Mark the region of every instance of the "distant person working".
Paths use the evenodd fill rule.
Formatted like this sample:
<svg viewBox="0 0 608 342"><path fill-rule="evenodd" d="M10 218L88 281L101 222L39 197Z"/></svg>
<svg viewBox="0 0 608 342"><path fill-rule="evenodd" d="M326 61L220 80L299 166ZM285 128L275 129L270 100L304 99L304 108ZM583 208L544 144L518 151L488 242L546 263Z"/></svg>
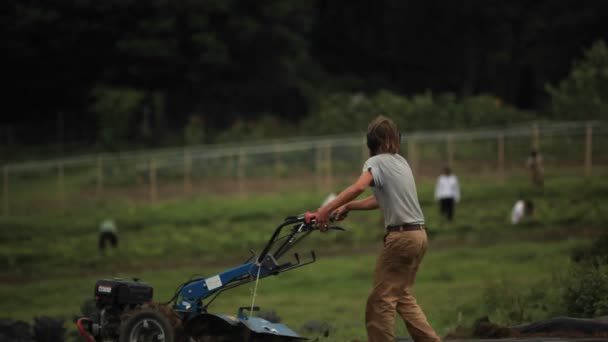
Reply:
<svg viewBox="0 0 608 342"><path fill-rule="evenodd" d="M543 172L544 174L542 157L538 151L532 150L528 158L527 157L526 165L529 171L532 184L539 187L543 187L544 183L544 179Z"/></svg>
<svg viewBox="0 0 608 342"><path fill-rule="evenodd" d="M455 203L460 202L460 189L458 179L452 172L450 167L445 167L442 174L438 177L435 189L435 200L439 201L440 214L446 218L450 222L453 220Z"/></svg>
<svg viewBox="0 0 608 342"><path fill-rule="evenodd" d="M100 224L99 231L99 238L98 245L100 252L104 252L106 248L106 244L111 245L111 247L116 248L118 244L118 230L114 221L110 219L106 219Z"/></svg>
<svg viewBox="0 0 608 342"><path fill-rule="evenodd" d="M528 200L521 199L516 202L513 207L511 213L511 223L514 225L520 223L524 218L529 217L533 214L534 208L533 203Z"/></svg>

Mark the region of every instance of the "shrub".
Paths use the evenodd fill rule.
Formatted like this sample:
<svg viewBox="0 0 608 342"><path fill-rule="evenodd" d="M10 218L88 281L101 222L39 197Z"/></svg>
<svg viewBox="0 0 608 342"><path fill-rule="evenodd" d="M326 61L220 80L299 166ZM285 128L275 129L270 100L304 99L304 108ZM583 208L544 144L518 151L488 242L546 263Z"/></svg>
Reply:
<svg viewBox="0 0 608 342"><path fill-rule="evenodd" d="M505 125L511 122L529 120L533 118L532 114L503 104L501 100L495 97L487 95L480 95L459 100L454 94L448 93L436 95L429 92L408 97L399 95L389 91L380 91L370 95L359 93L337 93L326 95L320 99L316 110L303 123L304 130L316 132L320 134L348 133L358 131L364 131L369 121L376 116L381 114L392 118L402 130L407 131L430 129L446 129Z"/></svg>
<svg viewBox="0 0 608 342"><path fill-rule="evenodd" d="M608 265L608 231L598 237L592 244L591 246L582 246L572 252L571 258L574 262L592 267L598 267L601 265Z"/></svg>
<svg viewBox="0 0 608 342"><path fill-rule="evenodd" d="M204 142L204 126L203 121L200 116L196 115L191 115L188 124L184 128L184 140L186 145L196 145L200 144Z"/></svg>
<svg viewBox="0 0 608 342"><path fill-rule="evenodd" d="M564 292L564 301L568 314L577 317L592 317L608 315L608 232L605 232L594 241L590 247L574 250L572 254L572 259L576 263L570 272L569 280Z"/></svg>
<svg viewBox="0 0 608 342"><path fill-rule="evenodd" d="M560 296L562 292L562 282L559 277L554 275L551 279L545 279L540 281L529 287L523 288L512 282L504 278L499 281L492 281L487 283L482 295L482 301L484 308L484 312L493 317L492 320L506 325L514 325L537 320L543 319L556 314L560 314L562 305Z"/></svg>
<svg viewBox="0 0 608 342"><path fill-rule="evenodd" d="M128 138L130 125L131 120L135 112L141 105L144 98L144 93L139 90L131 88L118 88L98 87L91 90L91 98L92 100L91 111L97 115L99 119L99 128L98 137L99 141L102 145L111 149L116 148L117 143L124 141Z"/></svg>
<svg viewBox="0 0 608 342"><path fill-rule="evenodd" d="M605 42L601 40L594 43L590 49L584 51L584 55L582 60L575 62L569 76L564 80L556 87L547 84L546 89L551 98L551 111L554 117L573 119L592 119L599 118L603 115L608 112L608 48Z"/></svg>
<svg viewBox="0 0 608 342"><path fill-rule="evenodd" d="M608 315L608 265L595 266L590 263L584 263L581 265L577 265L571 272L570 280L565 290L564 297L567 312L569 316L590 318L599 316Z"/></svg>

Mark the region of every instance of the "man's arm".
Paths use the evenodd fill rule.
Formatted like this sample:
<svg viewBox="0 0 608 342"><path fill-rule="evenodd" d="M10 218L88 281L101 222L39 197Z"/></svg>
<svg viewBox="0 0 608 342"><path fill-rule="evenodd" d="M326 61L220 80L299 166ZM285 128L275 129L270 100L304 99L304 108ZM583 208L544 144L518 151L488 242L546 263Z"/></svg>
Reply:
<svg viewBox="0 0 608 342"><path fill-rule="evenodd" d="M374 195L358 201L352 201L345 204L339 207L332 212L335 216L336 220L340 220L344 219L350 210L369 210L378 208L378 204L376 199Z"/></svg>
<svg viewBox="0 0 608 342"><path fill-rule="evenodd" d="M337 208L351 201L361 194L370 185L373 180L373 177L371 171L364 171L357 181L344 190L332 201L319 209L317 215L317 222L322 229L326 226L330 215Z"/></svg>
<svg viewBox="0 0 608 342"><path fill-rule="evenodd" d="M361 200L353 201L350 202L345 204L345 209L350 210L369 210L378 208L378 204L376 199L374 195L372 195L368 197Z"/></svg>

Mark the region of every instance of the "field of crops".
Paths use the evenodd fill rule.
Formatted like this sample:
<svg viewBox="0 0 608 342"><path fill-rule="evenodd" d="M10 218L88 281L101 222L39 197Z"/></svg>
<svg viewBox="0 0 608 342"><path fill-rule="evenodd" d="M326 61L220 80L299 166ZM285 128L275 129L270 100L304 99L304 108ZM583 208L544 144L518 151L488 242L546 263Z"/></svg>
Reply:
<svg viewBox="0 0 608 342"><path fill-rule="evenodd" d="M329 191L299 191L295 193L230 196L196 196L188 200L162 201L154 203L102 201L57 214L0 218L0 316L29 321L39 315L61 316L69 320L78 313L81 303L92 295L95 280L102 277L137 277L154 285L156 300L167 301L176 287L194 274L210 275L244 261L253 249L258 251L276 226L286 216L316 209ZM508 288L523 289L543 287L543 293L522 294L529 303L514 301L514 307L532 318L540 318L551 313L553 302L539 307L550 293L553 284L566 275L572 249L584 247L607 228L608 214L605 208L608 198L607 170L596 169L592 178L559 171L548 173L545 189L532 188L524 175L515 175L498 184L493 177L461 177L463 198L456 210L456 221L450 224L441 221L432 197L434 181L427 179L419 183L419 196L428 222L431 245L421 269L414 291L433 325L442 336L459 324L468 324L478 317L489 314L498 321L509 319L509 314L489 305L488 296ZM349 230L343 233L314 234L300 247L302 256L311 248L317 252L318 262L300 269L260 281L256 303L263 311L274 310L291 327L310 337L318 336L319 332L307 332L302 326L309 321L323 322L332 328L326 340L345 341L365 337L363 314L377 252L383 234L377 212L352 213L343 225ZM221 295L211 308L214 313L234 313L239 306L251 305L251 287L246 285ZM97 251L97 227L104 218L113 218L117 223L120 237L119 248L102 254ZM511 206L521 196L532 199L536 207L535 217L521 225L511 226L508 219ZM406 336L403 323L397 322L397 335Z"/></svg>

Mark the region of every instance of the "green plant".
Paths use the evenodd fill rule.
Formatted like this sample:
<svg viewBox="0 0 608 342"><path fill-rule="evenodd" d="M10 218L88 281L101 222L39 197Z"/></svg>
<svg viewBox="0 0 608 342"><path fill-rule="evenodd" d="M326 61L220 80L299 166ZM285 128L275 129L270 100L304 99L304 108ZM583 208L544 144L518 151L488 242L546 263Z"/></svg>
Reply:
<svg viewBox="0 0 608 342"><path fill-rule="evenodd" d="M602 265L608 265L608 232L605 232L597 238L590 246L582 246L574 250L573 251L571 256L572 260L582 265L580 266L588 265L591 267L598 267Z"/></svg>
<svg viewBox="0 0 608 342"><path fill-rule="evenodd" d="M530 282L523 287L522 284L504 277L497 280L493 280L486 283L482 295L482 301L484 308L484 314L492 316L492 320L507 325L514 325L548 318L553 316L562 314L564 312L561 294L562 296L564 286L561 274L553 272L540 279Z"/></svg>
<svg viewBox="0 0 608 342"><path fill-rule="evenodd" d="M129 126L132 116L142 103L145 95L142 91L131 88L120 88L98 87L91 91L92 104L90 110L98 116L99 120L99 141L107 148L114 149L118 143L124 141L129 136Z"/></svg>
<svg viewBox="0 0 608 342"><path fill-rule="evenodd" d="M184 128L184 138L186 145L197 145L203 143L204 139L204 129L203 120L197 115L191 115L189 122Z"/></svg>
<svg viewBox="0 0 608 342"><path fill-rule="evenodd" d="M574 267L570 273L570 279L564 293L564 300L567 312L569 315L577 317L594 317L608 315L608 265L604 265L596 266L589 263L584 263Z"/></svg>
<svg viewBox="0 0 608 342"><path fill-rule="evenodd" d="M546 85L546 89L551 97L551 110L554 117L574 119L592 119L597 118L603 113L608 112L608 47L604 41L600 40L595 42L589 49L585 50L583 59L573 64L569 77L561 81L557 87Z"/></svg>
<svg viewBox="0 0 608 342"><path fill-rule="evenodd" d="M450 129L457 128L504 125L514 121L521 121L533 119L531 114L506 105L498 98L488 95L481 95L460 99L451 93L434 94L430 92L419 94L409 97L400 95L390 91L383 90L372 94L356 93L333 93L320 98L317 110L306 119L303 124L305 130L313 129L317 132L323 134L360 131L365 130L369 121L374 117L381 114L391 117L403 131L410 131L424 129Z"/></svg>

